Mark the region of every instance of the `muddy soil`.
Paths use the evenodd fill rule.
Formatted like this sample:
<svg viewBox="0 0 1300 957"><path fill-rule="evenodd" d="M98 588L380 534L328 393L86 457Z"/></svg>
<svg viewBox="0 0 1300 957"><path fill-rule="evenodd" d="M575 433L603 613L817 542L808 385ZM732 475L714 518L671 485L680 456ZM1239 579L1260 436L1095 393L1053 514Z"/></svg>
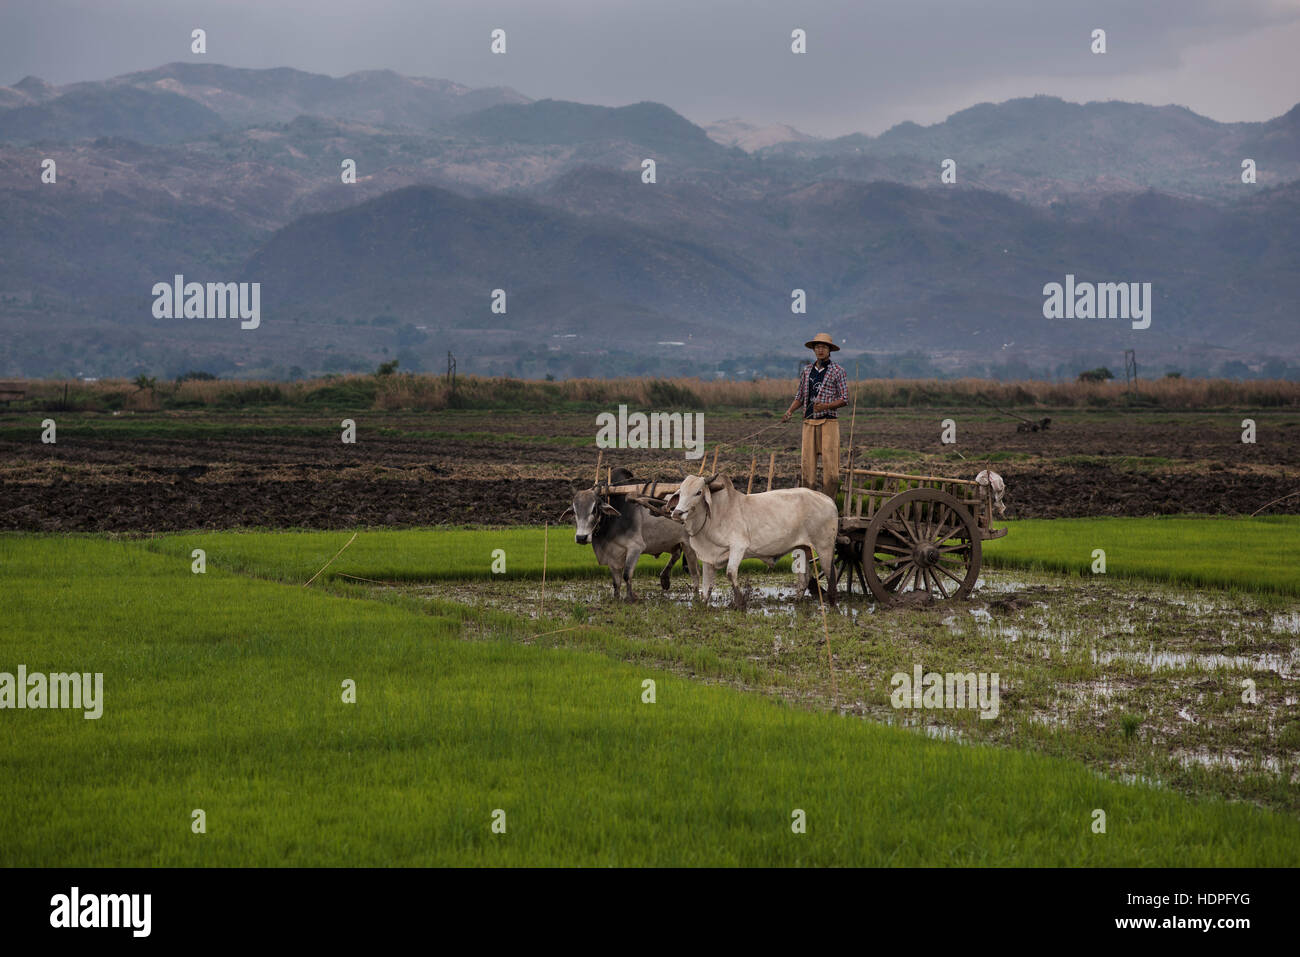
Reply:
<svg viewBox="0 0 1300 957"><path fill-rule="evenodd" d="M574 483L591 482L596 457L594 416L574 414L356 413L358 443L343 445L334 424L340 416L189 414L122 417L60 415L57 444L41 445L39 419L30 415L0 415L0 529L42 531L157 531L248 526L325 528L479 523L531 524L559 518ZM1058 414L1047 432L1017 433L1015 421L978 412L858 410L854 463L865 467L972 478L989 455L1008 484L1008 516L1026 518L1194 513L1247 514L1300 488L1300 416L1256 413L1258 442L1241 443L1241 413L1149 416ZM757 458L755 490L765 489L769 452L776 452L776 488L798 484L798 427L765 415L707 417L708 461L718 443L725 443L719 463L744 487L753 455ZM614 450L604 462L670 478L700 467L677 452ZM940 419L956 420L958 443L940 443ZM1269 508L1269 514L1300 513L1300 495ZM847 421L842 433L847 461Z"/></svg>

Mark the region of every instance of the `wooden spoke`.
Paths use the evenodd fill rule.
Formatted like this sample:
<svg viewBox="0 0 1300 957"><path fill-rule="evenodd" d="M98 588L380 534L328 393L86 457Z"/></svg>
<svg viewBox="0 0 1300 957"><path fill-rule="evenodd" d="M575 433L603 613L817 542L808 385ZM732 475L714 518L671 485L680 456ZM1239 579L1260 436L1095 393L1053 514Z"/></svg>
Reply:
<svg viewBox="0 0 1300 957"><path fill-rule="evenodd" d="M875 546L875 551L887 551L910 555L912 551L910 547L882 542L877 542Z"/></svg>
<svg viewBox="0 0 1300 957"><path fill-rule="evenodd" d="M940 593L943 599L947 599L949 596L947 591L943 586L937 574L931 573L935 586Z"/></svg>
<svg viewBox="0 0 1300 957"><path fill-rule="evenodd" d="M910 536L910 540L913 545L921 543L921 539L915 528L905 517L901 519Z"/></svg>
<svg viewBox="0 0 1300 957"><path fill-rule="evenodd" d="M864 554L872 557L862 565L867 586L879 602L888 603L905 590L924 591L935 600L966 598L978 577L981 558L979 527L965 505L942 488L927 485L905 489L879 503L864 535ZM928 553L927 564L920 564L919 545Z"/></svg>
<svg viewBox="0 0 1300 957"><path fill-rule="evenodd" d="M911 566L905 566L904 568L895 571L882 583L887 590L899 584L900 576L905 576L909 570Z"/></svg>
<svg viewBox="0 0 1300 957"><path fill-rule="evenodd" d="M941 544L951 536L951 530L955 530L959 523L954 521L950 527L949 520L951 518L956 519L955 513L947 506L943 505L943 522L939 526L932 540L936 544Z"/></svg>
<svg viewBox="0 0 1300 957"><path fill-rule="evenodd" d="M913 565L910 583L910 590L916 592L919 588L922 571L920 567Z"/></svg>
<svg viewBox="0 0 1300 957"><path fill-rule="evenodd" d="M951 578L960 587L963 583L963 581L942 565L936 564L934 568Z"/></svg>

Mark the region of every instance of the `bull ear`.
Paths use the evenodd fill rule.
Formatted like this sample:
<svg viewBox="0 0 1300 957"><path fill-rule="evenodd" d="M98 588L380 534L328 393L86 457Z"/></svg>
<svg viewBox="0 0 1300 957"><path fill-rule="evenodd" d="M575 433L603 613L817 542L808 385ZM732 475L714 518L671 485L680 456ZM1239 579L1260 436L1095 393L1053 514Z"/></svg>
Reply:
<svg viewBox="0 0 1300 957"><path fill-rule="evenodd" d="M573 505L572 504L559 516L558 521L562 522L570 516L574 516L576 513Z"/></svg>
<svg viewBox="0 0 1300 957"><path fill-rule="evenodd" d="M703 490L703 496L706 508L707 510L711 505L711 488L706 484Z"/></svg>
<svg viewBox="0 0 1300 957"><path fill-rule="evenodd" d="M671 511L676 508L680 500L680 496L679 493L673 492L667 499L665 503L667 508Z"/></svg>
<svg viewBox="0 0 1300 957"><path fill-rule="evenodd" d="M600 505L601 510L605 515L616 516L620 514L619 510L613 507L606 501L602 501Z"/></svg>

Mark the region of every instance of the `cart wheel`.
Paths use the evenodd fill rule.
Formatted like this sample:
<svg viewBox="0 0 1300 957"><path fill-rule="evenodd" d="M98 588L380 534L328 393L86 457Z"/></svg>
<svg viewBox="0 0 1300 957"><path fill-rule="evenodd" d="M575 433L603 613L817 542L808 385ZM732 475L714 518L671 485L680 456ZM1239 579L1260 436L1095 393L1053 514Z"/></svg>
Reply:
<svg viewBox="0 0 1300 957"><path fill-rule="evenodd" d="M837 542L834 563L839 586L852 595L854 578L860 583L862 594L867 594L868 590L863 567L864 545L865 535L847 535L847 542L841 539Z"/></svg>
<svg viewBox="0 0 1300 957"><path fill-rule="evenodd" d="M879 602L887 604L906 591L926 593L931 599L966 598L973 588L981 566L981 542L975 521L964 505L947 492L932 488L913 488L887 499L876 514L866 532L864 565L867 586Z"/></svg>

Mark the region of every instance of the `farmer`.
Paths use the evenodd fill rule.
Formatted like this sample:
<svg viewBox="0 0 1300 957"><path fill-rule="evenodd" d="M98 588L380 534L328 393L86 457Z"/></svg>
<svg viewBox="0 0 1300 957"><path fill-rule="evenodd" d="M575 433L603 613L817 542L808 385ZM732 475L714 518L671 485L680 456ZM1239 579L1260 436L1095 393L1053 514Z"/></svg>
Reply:
<svg viewBox="0 0 1300 957"><path fill-rule="evenodd" d="M830 353L839 350L828 333L820 333L804 344L815 352L816 362L803 367L796 395L781 421L788 421L796 408L803 407L801 483L806 488L816 488L817 455L821 454L823 479L821 490L833 500L838 489L840 474L838 421L835 410L848 404L847 377L844 368L830 360Z"/></svg>

